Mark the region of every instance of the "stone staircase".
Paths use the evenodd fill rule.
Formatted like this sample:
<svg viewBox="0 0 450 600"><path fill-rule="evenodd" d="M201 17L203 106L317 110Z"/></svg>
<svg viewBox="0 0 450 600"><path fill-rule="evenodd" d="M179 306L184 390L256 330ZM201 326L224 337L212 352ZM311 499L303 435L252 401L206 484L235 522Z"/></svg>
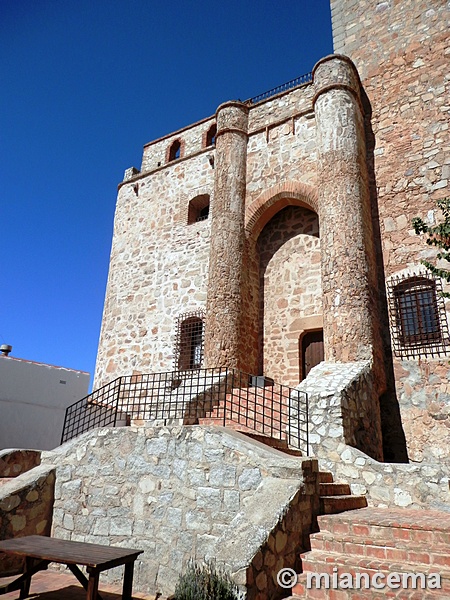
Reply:
<svg viewBox="0 0 450 600"><path fill-rule="evenodd" d="M342 600L347 599L392 598L413 599L450 598L450 514L433 511L398 509L365 508L339 514L318 516L319 532L310 536L311 551L301 554L303 573L299 575L297 583L292 590L291 600L302 598ZM388 575L393 573L423 573L425 583L436 583L436 578L429 575L439 573L441 580L441 589L421 588L421 579L417 580L417 589L413 589L411 578L407 589L403 588L402 579L394 580L395 590L387 586ZM365 589L365 580L359 586L363 589L343 589L342 585L333 585L333 573L337 583L344 572L351 574L356 582L355 573L368 574L370 589ZM320 589L316 589L316 579L312 578L312 587L306 585L310 573L327 573L330 577L330 589L325 589L323 582ZM372 584L372 578L377 572L383 575L377 581L385 584L385 588L377 589Z"/></svg>

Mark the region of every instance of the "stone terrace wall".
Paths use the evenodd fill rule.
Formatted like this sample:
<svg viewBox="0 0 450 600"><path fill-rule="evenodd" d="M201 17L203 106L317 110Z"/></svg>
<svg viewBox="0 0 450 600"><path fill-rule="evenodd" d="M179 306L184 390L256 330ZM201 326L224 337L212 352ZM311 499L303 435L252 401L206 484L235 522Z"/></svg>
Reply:
<svg viewBox="0 0 450 600"><path fill-rule="evenodd" d="M287 540L291 534L301 547L317 508L317 461L289 457L237 433L217 427L194 427L134 427L96 430L43 455L43 463L56 465L57 471L53 533L59 538L139 548L146 552L136 562L135 589L147 592L172 593L179 574L189 558L201 559L210 556L225 564L240 585L257 580L250 598L267 599L267 589L274 590L273 569L284 565L294 566L298 554ZM294 519L286 517L293 510ZM112 570L109 577L118 579Z"/></svg>
<svg viewBox="0 0 450 600"><path fill-rule="evenodd" d="M55 469L48 466L39 466L7 482L0 485L0 540L29 535L50 535L52 519L55 479ZM0 576L18 573L22 567L22 559L13 558L0 553Z"/></svg>
<svg viewBox="0 0 450 600"><path fill-rule="evenodd" d="M360 361L351 363L337 363L323 362L312 369L305 380L295 388L308 394L310 431L309 437L311 454L320 458L332 455L336 457L337 448L346 443L362 450L367 454L382 461L382 444L379 413L379 404L373 381L373 374L370 361Z"/></svg>
<svg viewBox="0 0 450 600"><path fill-rule="evenodd" d="M382 507L406 507L416 509L437 510L450 512L450 492L449 487L450 463L432 463L419 465L415 464L381 463L374 460L358 450L340 443L334 452L330 452L328 458L321 458L319 462L322 469L332 472L336 481L342 481L350 484L353 494L366 494L369 506Z"/></svg>

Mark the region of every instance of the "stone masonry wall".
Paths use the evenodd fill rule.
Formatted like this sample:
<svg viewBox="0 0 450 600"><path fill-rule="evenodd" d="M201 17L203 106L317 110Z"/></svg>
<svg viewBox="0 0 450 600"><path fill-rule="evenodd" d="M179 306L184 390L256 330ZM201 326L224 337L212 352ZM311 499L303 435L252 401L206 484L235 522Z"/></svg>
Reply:
<svg viewBox="0 0 450 600"><path fill-rule="evenodd" d="M47 465L36 467L7 482L0 485L0 540L31 535L50 535L53 507L55 479L55 470ZM0 576L4 576L17 573L21 571L23 560L7 556L0 552Z"/></svg>
<svg viewBox="0 0 450 600"><path fill-rule="evenodd" d="M294 181L314 185L317 177L315 120L312 105L313 85L305 85L298 89L250 108L249 115L249 137L247 151L247 166L246 207L261 194L282 182Z"/></svg>
<svg viewBox="0 0 450 600"><path fill-rule="evenodd" d="M205 149L205 134L214 123L215 121L214 117L210 117L192 125L172 133L157 140L150 142L144 146L141 168L141 173L144 174L155 170L167 163L167 151L174 141L179 140L183 142L182 146L181 159L200 152ZM209 148L210 152L214 148Z"/></svg>
<svg viewBox="0 0 450 600"><path fill-rule="evenodd" d="M120 187L116 211L110 267L94 383L95 388L121 375L173 370L176 324L179 315L205 308L209 253L210 219L187 225L189 200L201 194L209 194L213 205L213 171L205 152L188 161L178 160L133 184L133 180Z"/></svg>
<svg viewBox="0 0 450 600"><path fill-rule="evenodd" d="M56 466L56 483L53 534L59 538L139 548L145 551L136 562L135 591L173 593L178 576L189 558L213 557L227 568L241 586L255 582L249 597L262 600L274 592L274 569L296 565L298 554L287 539L291 534L300 547L317 511L318 494L317 461L290 457L237 433L218 427L134 427L94 430L52 451L43 453L43 464ZM109 580L118 580L120 575L114 570L109 572Z"/></svg>
<svg viewBox="0 0 450 600"><path fill-rule="evenodd" d="M260 311L262 372L276 381L292 387L296 386L300 379L299 336L305 329L305 318L320 317L322 312L321 297L320 260L320 246L317 214L301 207L290 206L277 213L264 228L258 239L258 248L260 259Z"/></svg>

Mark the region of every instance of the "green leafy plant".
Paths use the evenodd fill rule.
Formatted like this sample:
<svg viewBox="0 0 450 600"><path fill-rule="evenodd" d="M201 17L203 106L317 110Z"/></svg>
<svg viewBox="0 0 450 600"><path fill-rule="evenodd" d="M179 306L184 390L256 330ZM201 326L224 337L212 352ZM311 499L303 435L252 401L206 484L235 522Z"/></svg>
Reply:
<svg viewBox="0 0 450 600"><path fill-rule="evenodd" d="M198 564L193 561L189 561L185 572L180 576L175 589L174 600L236 600L239 598L238 589L227 573L221 568L216 566L215 561L207 561L203 564Z"/></svg>
<svg viewBox="0 0 450 600"><path fill-rule="evenodd" d="M437 207L442 211L443 217L443 221L437 225L433 226L429 225L419 217L413 218L412 224L416 234L427 234L426 244L437 247L439 251L436 256L437 261L443 259L450 263L450 198L447 197L437 201ZM430 271L435 275L450 283L450 270L438 267L430 262L422 259L421 263ZM442 292L444 297L450 298L450 292Z"/></svg>

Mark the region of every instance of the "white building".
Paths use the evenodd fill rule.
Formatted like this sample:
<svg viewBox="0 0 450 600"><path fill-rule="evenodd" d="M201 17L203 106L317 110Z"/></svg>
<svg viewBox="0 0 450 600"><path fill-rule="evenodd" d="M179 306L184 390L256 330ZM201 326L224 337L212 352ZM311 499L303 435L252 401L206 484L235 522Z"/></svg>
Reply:
<svg viewBox="0 0 450 600"><path fill-rule="evenodd" d="M22 448L48 450L58 446L60 442L66 408L88 394L90 375L86 372L31 361L0 354L0 449L11 448Z"/></svg>

